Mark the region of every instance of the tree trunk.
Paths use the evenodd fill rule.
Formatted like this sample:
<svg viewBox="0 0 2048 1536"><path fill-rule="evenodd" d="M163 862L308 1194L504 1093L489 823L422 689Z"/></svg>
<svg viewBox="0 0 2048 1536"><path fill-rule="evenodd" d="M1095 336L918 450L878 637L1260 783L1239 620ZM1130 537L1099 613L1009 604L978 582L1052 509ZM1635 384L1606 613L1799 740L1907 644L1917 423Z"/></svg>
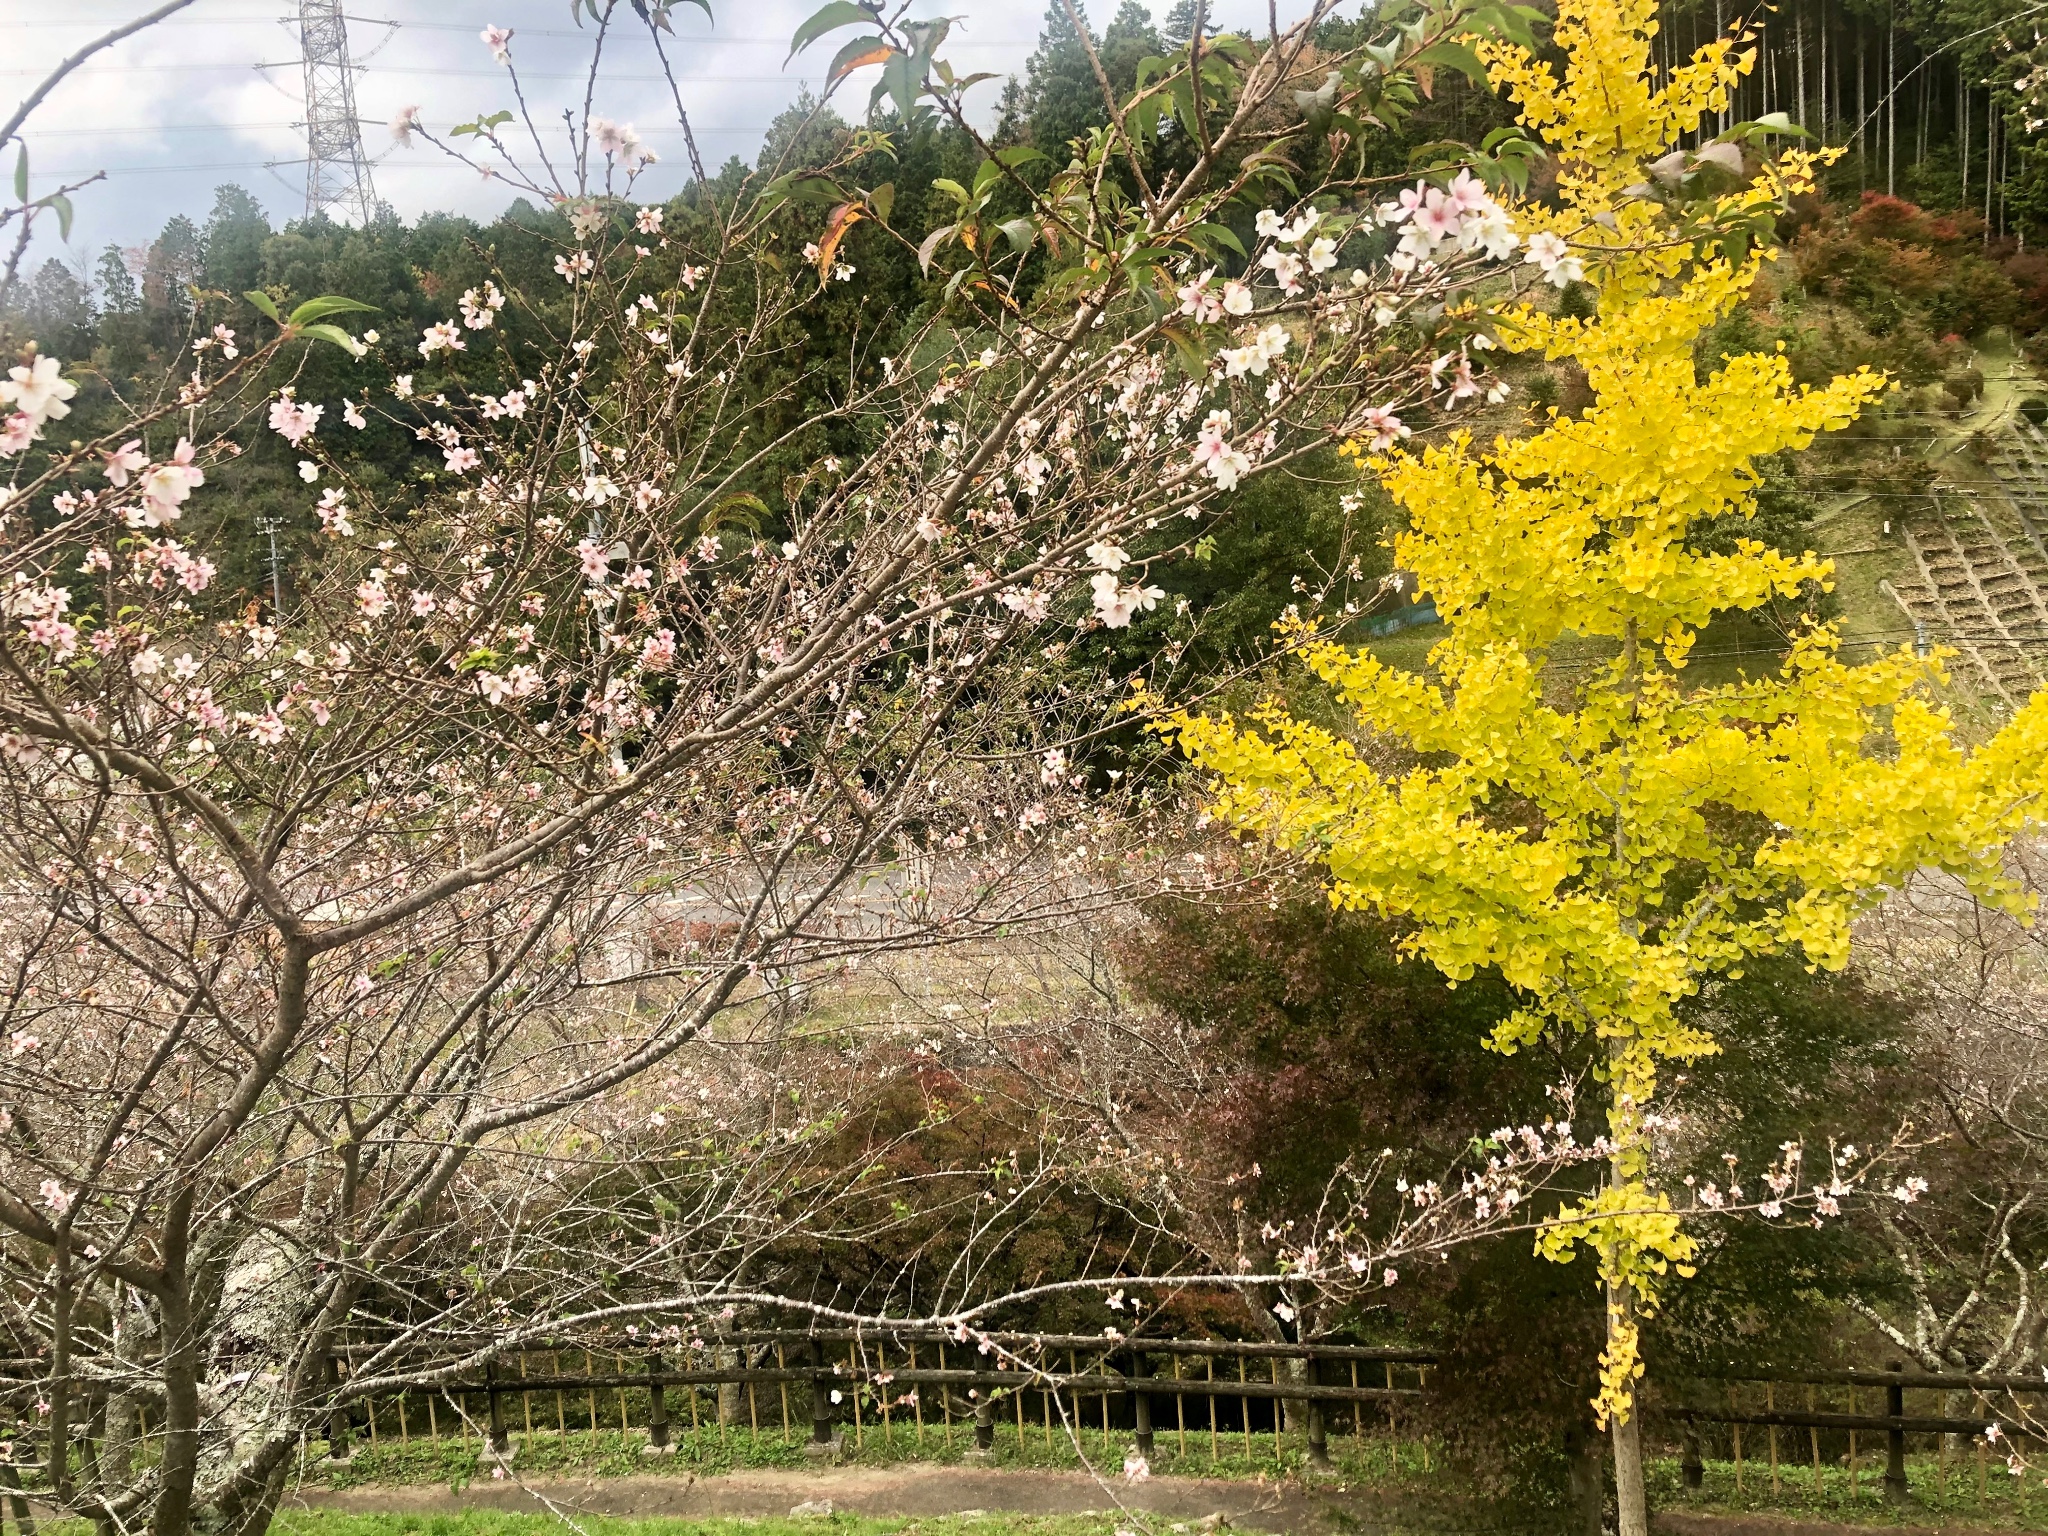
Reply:
<svg viewBox="0 0 2048 1536"><path fill-rule="evenodd" d="M1726 28L1723 11L1723 0L1715 0L1715 35L1717 39L1726 37ZM1731 107L1725 105L1718 114L1716 134L1725 133L1729 127Z"/></svg>
<svg viewBox="0 0 2048 1536"><path fill-rule="evenodd" d="M1857 118L1856 137L1859 173L1859 192L1867 186L1868 159L1867 64L1865 29L1859 26L1855 30L1857 42L1856 62L1857 72Z"/></svg>
<svg viewBox="0 0 2048 1536"><path fill-rule="evenodd" d="M1582 1536L1604 1536L1605 1482L1604 1452L1600 1437L1575 1426L1567 1431L1565 1447L1568 1459L1569 1490L1574 1517L1573 1528Z"/></svg>
<svg viewBox="0 0 2048 1536"><path fill-rule="evenodd" d="M1649 1536L1646 1496L1636 1396L1631 1385L1626 1406L1610 1415L1610 1431L1614 1461L1618 1536ZM1626 1286L1609 1287L1608 1320L1610 1338L1633 1317L1632 1295Z"/></svg>
<svg viewBox="0 0 2048 1536"><path fill-rule="evenodd" d="M1614 1457L1617 1536L1650 1536L1640 1437L1640 1425L1632 1392L1626 1417L1614 1414L1610 1427Z"/></svg>
<svg viewBox="0 0 2048 1536"><path fill-rule="evenodd" d="M1897 129L1896 108L1896 44L1897 40L1896 9L1895 4L1889 20L1887 42L1886 118L1887 180L1886 187L1887 195L1896 196Z"/></svg>
<svg viewBox="0 0 2048 1536"><path fill-rule="evenodd" d="M1818 100L1818 132L1821 139L1825 141L1829 122L1830 84L1830 69L1829 34L1826 5L1824 0L1819 11L1818 33L1819 47Z"/></svg>
<svg viewBox="0 0 2048 1536"><path fill-rule="evenodd" d="M1984 231L1983 241L1986 246L1990 243L1994 192L1997 172L1996 151L1996 124L1995 95L1987 88L1985 183Z"/></svg>
<svg viewBox="0 0 2048 1536"><path fill-rule="evenodd" d="M1795 49L1797 121L1800 127L1811 128L1808 120L1806 86L1807 78L1804 43L1804 20L1803 11L1795 13Z"/></svg>
<svg viewBox="0 0 2048 1536"><path fill-rule="evenodd" d="M183 1274L169 1277L161 1296L165 1421L159 1475L159 1490L149 1529L149 1536L188 1536L192 1525L193 1493L197 1473L200 1421L199 1352Z"/></svg>

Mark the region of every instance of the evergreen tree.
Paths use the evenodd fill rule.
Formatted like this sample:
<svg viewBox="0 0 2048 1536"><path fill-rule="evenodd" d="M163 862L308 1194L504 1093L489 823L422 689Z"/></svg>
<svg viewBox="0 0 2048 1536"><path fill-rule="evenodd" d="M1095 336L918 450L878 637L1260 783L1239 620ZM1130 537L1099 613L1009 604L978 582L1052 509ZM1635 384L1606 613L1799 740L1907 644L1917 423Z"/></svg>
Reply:
<svg viewBox="0 0 2048 1536"><path fill-rule="evenodd" d="M1122 0L1120 7L1104 33L1100 51L1104 71L1120 98L1135 90L1138 67L1145 58L1159 56L1163 50L1161 37L1146 6L1138 0Z"/></svg>
<svg viewBox="0 0 2048 1536"><path fill-rule="evenodd" d="M1068 155L1068 141L1107 121L1107 113L1082 41L1061 0L1051 0L1036 48L1027 63L1025 99L1031 122L1031 136L1037 147L1063 164ZM1085 24L1085 13L1077 3L1075 8Z"/></svg>
<svg viewBox="0 0 2048 1536"><path fill-rule="evenodd" d="M141 282L142 308L150 344L161 348L175 346L182 337L192 314L191 289L201 271L202 243L199 228L183 214L172 216L148 251Z"/></svg>
<svg viewBox="0 0 2048 1536"><path fill-rule="evenodd" d="M1005 147L1026 142L1030 137L1030 132L1024 87L1014 74L1006 80L999 102L998 115L991 142L996 147Z"/></svg>
<svg viewBox="0 0 2048 1536"><path fill-rule="evenodd" d="M94 343L91 297L87 285L60 260L53 258L45 261L25 287L25 315L28 334L38 340L43 349L66 359L89 355Z"/></svg>
<svg viewBox="0 0 2048 1536"><path fill-rule="evenodd" d="M1168 13L1161 29L1161 38L1167 50L1178 51L1187 48L1193 36L1197 4L1197 0L1177 0ZM1217 30L1213 22L1205 15L1203 31L1205 36L1213 35ZM1213 3L1206 7L1207 13L1213 13Z"/></svg>
<svg viewBox="0 0 2048 1536"><path fill-rule="evenodd" d="M242 187L230 183L216 189L214 205L204 231L200 282L206 287L237 296L258 286L262 278L263 246L273 233L261 204Z"/></svg>
<svg viewBox="0 0 2048 1536"><path fill-rule="evenodd" d="M124 315L134 313L140 309L140 292L122 249L110 243L103 252L95 270L95 282L100 298L100 308L104 313Z"/></svg>

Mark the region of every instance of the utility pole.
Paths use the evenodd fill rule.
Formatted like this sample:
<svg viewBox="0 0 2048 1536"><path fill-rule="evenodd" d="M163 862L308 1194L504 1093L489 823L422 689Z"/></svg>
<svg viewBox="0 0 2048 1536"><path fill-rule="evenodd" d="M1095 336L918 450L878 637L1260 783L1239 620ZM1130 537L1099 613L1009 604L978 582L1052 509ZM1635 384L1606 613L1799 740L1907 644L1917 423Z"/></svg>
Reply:
<svg viewBox="0 0 2048 1536"><path fill-rule="evenodd" d="M369 224L377 205L358 120L347 34L340 0L299 0L297 21L302 51L305 89L307 150L306 216L326 214L360 224Z"/></svg>

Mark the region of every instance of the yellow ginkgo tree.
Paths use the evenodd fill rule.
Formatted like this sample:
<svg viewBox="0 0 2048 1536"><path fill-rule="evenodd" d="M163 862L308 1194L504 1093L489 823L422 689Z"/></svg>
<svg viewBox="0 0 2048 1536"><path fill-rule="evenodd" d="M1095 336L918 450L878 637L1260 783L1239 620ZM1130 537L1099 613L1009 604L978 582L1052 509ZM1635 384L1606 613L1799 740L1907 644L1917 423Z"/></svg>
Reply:
<svg viewBox="0 0 2048 1536"><path fill-rule="evenodd" d="M2043 810L2048 783L2048 695L2037 697L1989 742L1967 744L1938 700L1941 660L1904 650L1852 665L1826 623L1797 634L1775 672L1712 686L1689 686L1687 656L1708 622L1830 580L1830 563L1739 540L1732 554L1700 548L1706 525L1753 515L1758 460L1847 425L1888 384L1868 371L1801 388L1778 353L1737 356L1697 370L1695 343L1746 294L1773 249L1730 239L1812 184L1814 157L1789 152L1746 181L1732 149L1671 155L1753 61L1734 38L1714 42L1659 87L1650 64L1653 0L1562 0L1556 35L1566 61L1562 76L1516 47L1486 46L1488 68L1559 165L1557 206L1518 209L1520 226L1554 262L1564 247L1600 294L1594 319L1559 318L1517 303L1491 316L1503 346L1583 366L1595 400L1584 412L1483 450L1462 433L1424 451L1373 457L1369 467L1409 517L1394 554L1434 602L1448 632L1418 674L1333 643L1308 644L1304 661L1355 716L1358 731L1341 735L1268 707L1250 720L1179 716L1171 727L1192 760L1215 775L1215 809L1236 827L1305 853L1327 870L1331 901L1404 918L1409 948L1454 980L1495 969L1523 1001L1489 1043L1510 1052L1553 1030L1598 1039L1611 1151L1600 1191L1569 1208L1540 1241L1551 1258L1596 1254L1608 1308L1598 1412L1611 1425L1623 1536L1646 1530L1635 1397L1639 1317L1655 1307L1661 1280L1695 1253L1681 1214L1655 1186L1645 1128L1663 1064L1711 1058L1717 1042L1682 1006L1709 975L1737 975L1752 957L1794 949L1821 968L1847 962L1855 916L1918 868L1949 870L1985 900L2017 910L2021 896L2001 872L2001 848ZM1563 636L1608 640L1617 654L1587 670L1547 664ZM1655 189L1680 177L1708 183L1723 176L1727 191L1680 207ZM1374 768L1365 742L1410 748L1416 765L1396 774Z"/></svg>

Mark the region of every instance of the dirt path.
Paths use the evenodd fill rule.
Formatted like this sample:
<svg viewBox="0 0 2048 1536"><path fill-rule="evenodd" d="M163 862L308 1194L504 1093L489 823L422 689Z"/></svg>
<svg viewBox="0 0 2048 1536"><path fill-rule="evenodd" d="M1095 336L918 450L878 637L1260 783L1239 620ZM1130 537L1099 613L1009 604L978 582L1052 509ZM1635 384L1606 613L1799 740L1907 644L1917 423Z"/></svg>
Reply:
<svg viewBox="0 0 2048 1536"><path fill-rule="evenodd" d="M537 1478L525 1482L479 1480L458 1491L442 1486L367 1486L341 1491L306 1490L293 1501L304 1507L361 1512L451 1513L467 1508L536 1512L550 1503L576 1513L628 1516L785 1516L798 1504L827 1500L839 1511L874 1516L925 1517L984 1510L1039 1514L1117 1513L1119 1506L1190 1524L1220 1514L1231 1526L1292 1536L1324 1536L1339 1530L1358 1536L1380 1532L1459 1529L1383 1498L1333 1485L1328 1490L1158 1476L1140 1484L1101 1483L1081 1472L976 1469L956 1466L901 1465L875 1468L843 1467L813 1471L749 1470L711 1477Z"/></svg>

